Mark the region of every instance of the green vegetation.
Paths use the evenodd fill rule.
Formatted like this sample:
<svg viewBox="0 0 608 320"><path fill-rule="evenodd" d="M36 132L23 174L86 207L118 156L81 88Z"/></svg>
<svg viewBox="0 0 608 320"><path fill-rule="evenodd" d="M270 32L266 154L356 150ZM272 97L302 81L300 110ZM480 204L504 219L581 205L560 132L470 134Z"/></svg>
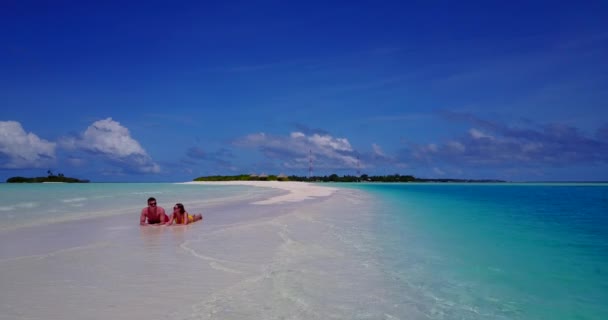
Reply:
<svg viewBox="0 0 608 320"><path fill-rule="evenodd" d="M48 176L44 177L36 177L30 178L17 176L15 177L8 178L6 182L9 183L35 183L52 182L75 183L87 183L91 181L87 180L83 180L75 178L66 177L61 173L54 175L51 170L47 170Z"/></svg>
<svg viewBox="0 0 608 320"><path fill-rule="evenodd" d="M206 176L195 178L194 181L287 181L289 177L282 175L263 175L265 174L260 175L256 175L240 174L242 175L226 176L222 176L218 175L214 176Z"/></svg>
<svg viewBox="0 0 608 320"><path fill-rule="evenodd" d="M214 176L207 176L195 178L194 181L278 181L292 181L315 182L455 182L459 183L470 182L506 182L501 180L495 180L485 179L481 180L465 179L429 179L417 178L411 175L402 175L398 174L381 176L369 176L365 174L359 177L349 175L339 176L336 174L332 174L328 176L320 176L306 177L291 175L293 176L278 175L252 175L240 174L242 175L228 176L222 176L218 175Z"/></svg>

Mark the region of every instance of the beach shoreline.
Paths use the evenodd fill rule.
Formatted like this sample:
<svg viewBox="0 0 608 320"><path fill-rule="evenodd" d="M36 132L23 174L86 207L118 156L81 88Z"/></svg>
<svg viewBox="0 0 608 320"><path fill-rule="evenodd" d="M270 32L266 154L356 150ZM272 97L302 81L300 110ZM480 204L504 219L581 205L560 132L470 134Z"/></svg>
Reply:
<svg viewBox="0 0 608 320"><path fill-rule="evenodd" d="M192 181L190 182L185 182L182 184L207 185L231 185L259 187L278 189L289 192L288 194L272 197L267 199L254 202L251 204L262 205L275 204L289 202L297 202L316 198L329 197L339 189L334 187L321 186L317 184L305 182L268 181L209 181Z"/></svg>
<svg viewBox="0 0 608 320"><path fill-rule="evenodd" d="M605 256L597 254L606 247L604 240L596 237L604 220L606 190L596 187L508 186L392 184L347 185L292 182L232 181L228 182L129 184L92 184L85 186L7 186L4 190L4 217L21 216L28 210L41 218L55 214L49 209L89 208L90 217L0 232L0 302L0 319L17 319L309 319L427 319L439 314L444 318L482 319L486 318L569 319L582 312L590 319L605 319L605 276L595 271L607 268ZM175 202L183 202L190 213L203 213L204 220L189 225L139 226L139 212L149 196L154 196L166 210ZM567 304L573 293L591 299L575 310ZM582 281L563 285L551 280L576 276ZM589 203L582 210L570 197ZM553 270L546 269L546 259L556 262ZM561 211L566 217L546 214ZM505 201L505 194L518 201Z"/></svg>
<svg viewBox="0 0 608 320"><path fill-rule="evenodd" d="M352 318L357 310L349 292L366 292L368 288L375 288L380 275L366 257L361 258L361 235L369 219L365 216L351 214L365 202L365 194L348 190L297 182L235 182L185 183L205 185L205 188L185 188L179 184L164 184L163 188L186 190L193 193L177 197L190 199L188 209L195 213L202 208L205 220L185 226L138 226L138 212L29 227L0 233L0 267L3 271L0 313L10 318L55 319L71 318L106 319L174 318L185 319L230 319L299 317L303 319L318 318L325 314L332 314L339 318ZM366 280L351 284L352 275L367 272ZM174 200L165 193L153 194L165 204ZM224 203L216 204L217 195L232 192ZM206 200L196 203L194 194L204 195ZM139 189L134 192L144 198L150 194ZM334 302L327 305L326 292ZM223 186L242 186L247 188L223 188ZM341 273L326 272L335 269ZM256 188L277 189L269 191ZM37 301L33 307L29 301Z"/></svg>

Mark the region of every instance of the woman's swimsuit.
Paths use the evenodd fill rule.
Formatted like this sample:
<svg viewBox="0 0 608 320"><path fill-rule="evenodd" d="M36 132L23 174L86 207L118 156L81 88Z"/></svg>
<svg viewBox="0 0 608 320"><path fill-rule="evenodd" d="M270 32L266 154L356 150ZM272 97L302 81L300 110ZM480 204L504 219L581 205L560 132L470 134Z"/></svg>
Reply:
<svg viewBox="0 0 608 320"><path fill-rule="evenodd" d="M180 216L178 220L178 216L175 216L174 219L174 223L179 224L183 223L182 222L182 220ZM189 214L187 215L188 219L188 223L190 223L194 222L194 216L193 216Z"/></svg>

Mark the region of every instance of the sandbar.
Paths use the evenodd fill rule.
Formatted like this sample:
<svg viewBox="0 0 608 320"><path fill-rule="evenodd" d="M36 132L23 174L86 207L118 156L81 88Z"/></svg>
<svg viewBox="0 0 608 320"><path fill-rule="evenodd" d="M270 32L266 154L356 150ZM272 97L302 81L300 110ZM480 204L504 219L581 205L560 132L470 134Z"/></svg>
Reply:
<svg viewBox="0 0 608 320"><path fill-rule="evenodd" d="M251 204L262 205L275 204L287 202L298 202L315 198L324 197L329 197L339 189L332 187L322 186L318 184L303 182L270 181L209 181L191 181L184 184L222 185L238 185L259 187L272 188L288 191L290 193L255 202Z"/></svg>
<svg viewBox="0 0 608 320"><path fill-rule="evenodd" d="M203 211L204 221L184 226L140 227L138 209L124 214L81 219L0 232L0 288L0 319L64 319L69 318L110 319L354 319L365 313L369 319L386 318L387 310L394 309L383 294L386 278L375 259L372 229L375 204L372 197L361 191L302 182L231 181L227 182L188 182L195 184L218 185L217 189L227 189L225 198L220 190L208 196L209 188L201 188L200 203L187 199L188 208L194 212ZM221 184L277 189L251 192L245 188L220 188ZM157 197L168 203L175 201L165 192ZM145 200L146 194L140 195L139 185L130 190Z"/></svg>

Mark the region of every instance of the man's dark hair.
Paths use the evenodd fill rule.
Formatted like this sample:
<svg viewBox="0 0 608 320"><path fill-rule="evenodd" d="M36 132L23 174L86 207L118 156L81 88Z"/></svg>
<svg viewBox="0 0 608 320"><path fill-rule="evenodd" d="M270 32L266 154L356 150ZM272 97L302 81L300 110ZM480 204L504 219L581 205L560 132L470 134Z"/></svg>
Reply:
<svg viewBox="0 0 608 320"><path fill-rule="evenodd" d="M149 197L147 201L148 203L152 201L156 201L157 200L153 197L150 197L150 199Z"/></svg>

